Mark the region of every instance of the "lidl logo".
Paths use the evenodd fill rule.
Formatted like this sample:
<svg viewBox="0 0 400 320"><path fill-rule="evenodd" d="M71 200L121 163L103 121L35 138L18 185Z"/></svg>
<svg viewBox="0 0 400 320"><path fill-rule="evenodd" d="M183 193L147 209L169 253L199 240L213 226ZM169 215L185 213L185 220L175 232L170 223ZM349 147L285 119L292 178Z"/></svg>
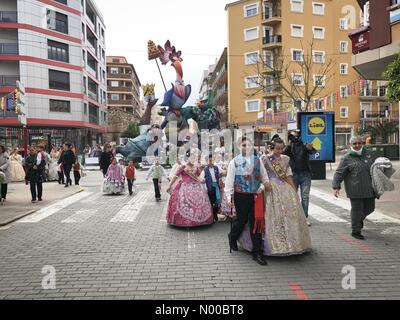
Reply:
<svg viewBox="0 0 400 320"><path fill-rule="evenodd" d="M309 119L308 126L308 134L313 135L318 135L325 134L326 128L326 122L324 117L311 117L313 118Z"/></svg>

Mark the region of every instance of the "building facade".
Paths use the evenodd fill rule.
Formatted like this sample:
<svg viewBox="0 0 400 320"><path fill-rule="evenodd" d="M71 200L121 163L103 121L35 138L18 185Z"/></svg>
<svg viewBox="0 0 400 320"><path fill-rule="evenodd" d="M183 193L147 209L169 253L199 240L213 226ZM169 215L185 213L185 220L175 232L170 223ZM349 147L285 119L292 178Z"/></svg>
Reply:
<svg viewBox="0 0 400 320"><path fill-rule="evenodd" d="M125 57L112 56L108 56L106 60L107 62L107 85L108 95L107 103L109 114L109 126L108 133L105 140L118 142L121 137L121 133L127 128L126 123L137 121L140 119L141 113L140 92L141 84L139 78L133 65L129 63Z"/></svg>
<svg viewBox="0 0 400 320"><path fill-rule="evenodd" d="M228 121L228 65L227 48L225 48L221 56L216 64L215 68L213 72L210 77L209 81L213 98L213 104L219 112L221 116L221 127L226 129Z"/></svg>
<svg viewBox="0 0 400 320"><path fill-rule="evenodd" d="M353 86L359 86L360 75L351 68L352 54L348 33L359 25L361 12L356 0L322 0L318 1L300 0L245 0L231 3L226 6L228 18L228 82L229 122L244 128L253 128L258 130L263 137L277 133L285 135L287 129L296 126L296 111L305 109L304 102L292 99L274 79L277 56L284 66L291 65L289 72L291 82L296 82L298 87L304 86L304 76L298 68L298 61L310 57L313 61L309 80L319 87L318 94L312 97L308 111L334 111L336 120L336 146L346 146L352 134L356 132L360 125L361 100L358 94L353 94ZM264 88L260 88L256 81L261 73L265 79ZM321 74L321 70L328 64L333 65L328 73ZM325 101L326 96L330 98L329 107ZM260 60L263 64L260 69Z"/></svg>
<svg viewBox="0 0 400 320"><path fill-rule="evenodd" d="M352 62L352 66L366 79L373 79L373 81L368 81L368 85L361 91L363 95L361 105L361 122L363 127L371 125L374 126L386 119L399 124L399 103L392 104L386 101L385 97L386 93L386 82L382 76L387 67L396 57L400 50L400 0L360 0L359 3L362 10L362 20L359 28L349 35L352 42L352 49L353 53ZM389 143L399 143L399 134L393 134L389 139Z"/></svg>
<svg viewBox="0 0 400 320"><path fill-rule="evenodd" d="M22 81L26 89L25 101L27 108L27 120L28 144L43 140L49 145L59 145L66 141L73 142L80 151L87 144L100 143L107 126L105 44L105 23L93 0L1 0L0 5L0 97L14 91L17 79ZM22 127L15 112L0 112L1 143L9 145L22 145Z"/></svg>

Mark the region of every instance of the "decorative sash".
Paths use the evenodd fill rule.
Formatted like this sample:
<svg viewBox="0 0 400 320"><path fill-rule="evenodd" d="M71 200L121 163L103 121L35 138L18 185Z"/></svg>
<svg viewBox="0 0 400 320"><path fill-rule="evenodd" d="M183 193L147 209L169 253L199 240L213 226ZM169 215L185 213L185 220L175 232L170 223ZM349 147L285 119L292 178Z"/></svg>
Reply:
<svg viewBox="0 0 400 320"><path fill-rule="evenodd" d="M197 182L201 182L199 178L194 174L192 169L190 169L186 166L185 165L184 172L194 180Z"/></svg>
<svg viewBox="0 0 400 320"><path fill-rule="evenodd" d="M269 165L280 179L283 181L287 181L288 176L287 178L286 170L283 169L280 163L273 154L272 156L267 156L267 162Z"/></svg>

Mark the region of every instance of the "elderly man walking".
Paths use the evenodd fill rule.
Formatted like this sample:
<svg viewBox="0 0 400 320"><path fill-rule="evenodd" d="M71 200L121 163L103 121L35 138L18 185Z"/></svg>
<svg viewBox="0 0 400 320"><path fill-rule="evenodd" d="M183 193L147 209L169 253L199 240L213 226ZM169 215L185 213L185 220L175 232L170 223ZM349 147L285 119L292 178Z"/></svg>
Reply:
<svg viewBox="0 0 400 320"><path fill-rule="evenodd" d="M369 151L364 148L361 137L353 136L350 141L351 146L347 154L342 159L335 173L332 185L335 197L338 197L341 188L341 184L344 180L346 194L351 203L351 210L352 236L357 239L363 240L365 239L361 232L364 225L365 218L375 210L375 195L372 184L372 179L370 173L370 169L374 162L376 157Z"/></svg>

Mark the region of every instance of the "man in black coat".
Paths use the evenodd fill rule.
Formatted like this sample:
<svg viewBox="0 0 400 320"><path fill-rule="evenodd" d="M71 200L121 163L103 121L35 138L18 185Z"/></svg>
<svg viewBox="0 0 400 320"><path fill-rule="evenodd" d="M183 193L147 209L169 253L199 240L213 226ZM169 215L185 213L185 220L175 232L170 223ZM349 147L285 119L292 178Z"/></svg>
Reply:
<svg viewBox="0 0 400 320"><path fill-rule="evenodd" d="M113 155L111 151L111 146L108 144L107 143L104 147L104 151L101 153L99 161L100 169L102 170L104 178L106 176L108 169L109 165L110 166Z"/></svg>
<svg viewBox="0 0 400 320"><path fill-rule="evenodd" d="M75 156L71 149L71 144L67 142L64 146L64 150L58 162L59 164L61 163L63 168L64 174L66 178L66 182L65 187L67 187L72 184L72 179L71 181L70 175L72 168L75 162Z"/></svg>

